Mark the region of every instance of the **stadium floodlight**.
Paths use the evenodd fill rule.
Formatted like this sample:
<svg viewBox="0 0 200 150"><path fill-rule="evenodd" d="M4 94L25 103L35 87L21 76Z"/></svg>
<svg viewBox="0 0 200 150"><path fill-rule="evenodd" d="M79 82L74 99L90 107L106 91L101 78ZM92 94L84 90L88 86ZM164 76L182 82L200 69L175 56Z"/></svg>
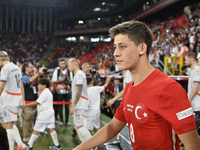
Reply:
<svg viewBox="0 0 200 150"><path fill-rule="evenodd" d="M99 18L98 16L98 20L101 20L100 16Z"/></svg>
<svg viewBox="0 0 200 150"><path fill-rule="evenodd" d="M100 39L98 38L91 38L91 42L99 42Z"/></svg>
<svg viewBox="0 0 200 150"><path fill-rule="evenodd" d="M97 11L102 11L100 10L102 9L97 7L92 10L96 12Z"/></svg>
<svg viewBox="0 0 200 150"><path fill-rule="evenodd" d="M105 5L107 3L103 2L102 1L102 5Z"/></svg>
<svg viewBox="0 0 200 150"><path fill-rule="evenodd" d="M118 18L121 18L121 15L118 15Z"/></svg>
<svg viewBox="0 0 200 150"><path fill-rule="evenodd" d="M80 38L80 40L84 40L84 36L80 36L79 40Z"/></svg>
<svg viewBox="0 0 200 150"><path fill-rule="evenodd" d="M147 5L149 5L149 2L146 2Z"/></svg>
<svg viewBox="0 0 200 150"><path fill-rule="evenodd" d="M78 22L79 24L83 24L84 23L83 20L79 20Z"/></svg>

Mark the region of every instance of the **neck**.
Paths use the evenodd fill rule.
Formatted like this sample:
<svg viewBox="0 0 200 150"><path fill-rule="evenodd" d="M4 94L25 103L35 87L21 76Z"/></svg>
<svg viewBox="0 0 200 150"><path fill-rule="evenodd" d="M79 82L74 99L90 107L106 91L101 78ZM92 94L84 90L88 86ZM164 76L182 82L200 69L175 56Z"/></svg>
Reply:
<svg viewBox="0 0 200 150"><path fill-rule="evenodd" d="M93 87L93 84L91 84L86 86L88 87L86 88Z"/></svg>
<svg viewBox="0 0 200 150"><path fill-rule="evenodd" d="M198 64L199 63L195 62L191 65L191 69L193 70L197 65L198 67Z"/></svg>
<svg viewBox="0 0 200 150"><path fill-rule="evenodd" d="M25 74L30 75L30 73L26 71L25 70Z"/></svg>
<svg viewBox="0 0 200 150"><path fill-rule="evenodd" d="M75 74L81 69L79 68L75 68L74 73Z"/></svg>
<svg viewBox="0 0 200 150"><path fill-rule="evenodd" d="M2 63L3 67L4 66L9 63L11 62L8 60L4 61Z"/></svg>
<svg viewBox="0 0 200 150"><path fill-rule="evenodd" d="M136 68L132 69L129 70L132 76L134 82L134 86L135 86L141 83L146 78L155 70L151 64L150 63L148 59L145 59L144 63L140 63L140 61Z"/></svg>

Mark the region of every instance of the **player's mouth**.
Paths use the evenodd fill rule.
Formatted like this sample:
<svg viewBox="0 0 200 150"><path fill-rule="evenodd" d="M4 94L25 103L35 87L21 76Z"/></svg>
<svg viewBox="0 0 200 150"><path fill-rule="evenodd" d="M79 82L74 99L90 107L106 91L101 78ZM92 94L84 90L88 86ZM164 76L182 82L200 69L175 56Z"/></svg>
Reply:
<svg viewBox="0 0 200 150"><path fill-rule="evenodd" d="M117 60L117 64L119 64L123 62L122 60Z"/></svg>

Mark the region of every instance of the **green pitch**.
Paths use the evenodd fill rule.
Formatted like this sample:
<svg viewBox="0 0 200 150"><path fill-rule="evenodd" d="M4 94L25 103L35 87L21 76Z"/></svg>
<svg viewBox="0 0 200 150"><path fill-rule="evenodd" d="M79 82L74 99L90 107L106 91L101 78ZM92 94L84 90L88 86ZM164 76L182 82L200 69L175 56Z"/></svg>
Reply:
<svg viewBox="0 0 200 150"><path fill-rule="evenodd" d="M71 136L73 132L73 127L64 127L66 126L61 127L60 128L58 124L56 124L56 130L58 134L58 138L59 142L62 147L62 150L70 150L72 149L81 143L81 142L78 137L78 136L74 139L71 138ZM33 149L34 150L48 150L48 147L54 144L50 136L46 137L42 135L41 134L34 144ZM112 119L102 114L101 115L101 120L102 120L107 123L109 123L111 120ZM69 119L69 121L72 125L72 117L70 114ZM22 128L18 126L20 132L22 138ZM103 126L103 124L101 124L101 129ZM113 138L116 139L116 138L117 137ZM93 132L92 134L94 134Z"/></svg>

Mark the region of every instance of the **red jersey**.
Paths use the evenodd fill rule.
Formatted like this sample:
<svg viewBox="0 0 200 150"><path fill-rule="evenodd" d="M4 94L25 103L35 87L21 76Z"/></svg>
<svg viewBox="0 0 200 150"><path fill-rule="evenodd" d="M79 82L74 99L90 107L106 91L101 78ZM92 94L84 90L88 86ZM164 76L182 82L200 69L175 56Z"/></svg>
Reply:
<svg viewBox="0 0 200 150"><path fill-rule="evenodd" d="M186 93L179 83L174 80L170 78L159 70L155 69L143 82L138 85L132 87L133 81L127 84L125 88L124 94L120 106L116 111L115 118L121 121L128 123L130 140L134 150L180 150L178 136L175 134L181 134L187 132L191 130L196 129L196 126L191 106Z"/></svg>

